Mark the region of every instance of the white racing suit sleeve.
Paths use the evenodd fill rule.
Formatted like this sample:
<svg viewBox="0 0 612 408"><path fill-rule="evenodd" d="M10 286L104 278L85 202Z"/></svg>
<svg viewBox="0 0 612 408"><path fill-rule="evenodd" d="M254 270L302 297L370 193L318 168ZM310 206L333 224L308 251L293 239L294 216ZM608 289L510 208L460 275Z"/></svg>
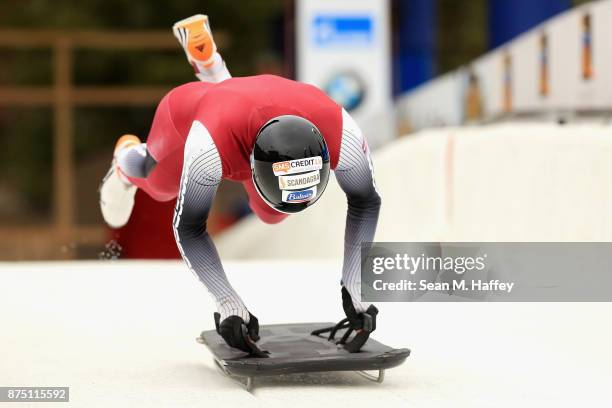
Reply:
<svg viewBox="0 0 612 408"><path fill-rule="evenodd" d="M183 258L188 267L206 287L214 298L222 320L232 315L236 315L240 317L248 324L250 314L239 296L230 284L224 271L216 249L206 229L206 221L218 186L222 178L222 167L221 160L214 142L205 126L198 121L194 121L191 128L185 145L184 162L178 199L176 205L173 225L176 242Z"/></svg>
<svg viewBox="0 0 612 408"><path fill-rule="evenodd" d="M370 304L361 301L361 243L373 241L377 225L381 201L375 185L372 163L367 142L358 126L343 108L342 112L343 128L339 162L335 170L336 179L347 197L348 206L346 222L344 257L342 277L342 285L348 290L357 313L365 312Z"/></svg>

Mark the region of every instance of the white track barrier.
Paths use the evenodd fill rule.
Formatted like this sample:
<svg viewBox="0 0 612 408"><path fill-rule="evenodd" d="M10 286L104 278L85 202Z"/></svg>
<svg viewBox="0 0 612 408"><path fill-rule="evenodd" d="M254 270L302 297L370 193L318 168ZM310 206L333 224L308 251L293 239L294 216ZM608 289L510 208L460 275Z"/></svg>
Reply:
<svg viewBox="0 0 612 408"><path fill-rule="evenodd" d="M373 157L376 181L383 201L376 241L611 241L612 234L612 126L510 123L476 127L448 128L424 131L397 141L377 151ZM265 225L254 217L250 217L215 240L223 258L292 258L337 257L342 255L346 199L333 178L320 202L302 213L291 216L281 224Z"/></svg>

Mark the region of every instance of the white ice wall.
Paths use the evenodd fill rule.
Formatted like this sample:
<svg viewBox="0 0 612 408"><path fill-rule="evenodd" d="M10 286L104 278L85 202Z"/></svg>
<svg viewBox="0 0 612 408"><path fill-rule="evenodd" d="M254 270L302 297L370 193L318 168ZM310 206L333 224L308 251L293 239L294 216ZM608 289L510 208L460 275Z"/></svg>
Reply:
<svg viewBox="0 0 612 408"><path fill-rule="evenodd" d="M375 175L383 204L376 241L611 241L612 234L612 126L589 125L504 124L478 127L450 128L426 131L399 140L377 151L374 156ZM291 216L279 225L267 225L252 217L215 240L223 258L301 258L341 256L346 208L345 198L333 178L323 198L307 211Z"/></svg>
<svg viewBox="0 0 612 408"><path fill-rule="evenodd" d="M562 126L552 125L519 125L513 124L462 131L455 137L452 191L452 219L445 237L449 240L499 241L612 241L612 127L585 125Z"/></svg>

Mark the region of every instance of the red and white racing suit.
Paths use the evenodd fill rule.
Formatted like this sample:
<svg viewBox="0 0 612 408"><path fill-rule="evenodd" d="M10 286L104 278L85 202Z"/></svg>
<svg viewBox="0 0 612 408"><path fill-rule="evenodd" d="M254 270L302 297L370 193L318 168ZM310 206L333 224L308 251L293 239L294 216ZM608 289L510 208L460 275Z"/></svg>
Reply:
<svg viewBox="0 0 612 408"><path fill-rule="evenodd" d="M360 302L360 243L373 240L379 212L380 198L376 190L367 142L356 124L344 110L316 87L271 75L231 78L218 83L196 82L185 84L170 91L159 104L146 143L146 152L156 163L152 169L144 174L128 163L118 165L131 182L159 201L168 201L178 196L173 224L178 247L188 267L197 275L214 297L222 319L232 315L238 315L248 322L249 315L246 307L227 279L215 247L206 230L206 222L217 187L222 179L241 182L248 194L250 207L260 219L267 223L278 223L289 215L275 210L266 204L256 191L252 181L250 155L259 129L272 118L281 115L296 115L308 119L321 131L329 149L331 169L335 171L337 181L347 196L348 202L342 282L351 295L357 312L366 311L368 304Z"/></svg>

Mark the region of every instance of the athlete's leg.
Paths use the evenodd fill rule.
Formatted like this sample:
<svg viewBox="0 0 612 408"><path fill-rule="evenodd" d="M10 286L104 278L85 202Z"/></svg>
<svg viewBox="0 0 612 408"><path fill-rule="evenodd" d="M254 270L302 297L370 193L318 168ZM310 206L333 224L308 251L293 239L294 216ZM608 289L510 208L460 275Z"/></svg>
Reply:
<svg viewBox="0 0 612 408"><path fill-rule="evenodd" d="M249 199L249 205L253 212L264 222L268 224L277 224L287 218L289 214L279 212L270 207L261 197L257 191L251 179L242 182Z"/></svg>
<svg viewBox="0 0 612 408"><path fill-rule="evenodd" d="M146 174L145 161L147 156L146 143L139 143L134 145L131 145L119 150L115 155L117 162L122 174L127 177L136 178L145 178Z"/></svg>
<svg viewBox="0 0 612 408"><path fill-rule="evenodd" d="M116 156L116 162L123 180L127 183L133 185L142 190L157 201L167 201L174 198L177 194L169 193L165 193L164 185L169 183L164 183L163 178L158 175L163 173L156 170L157 164L147 149L147 143L142 143L121 150Z"/></svg>
<svg viewBox="0 0 612 408"><path fill-rule="evenodd" d="M127 223L131 214L134 204L134 196L138 187L157 201L167 201L176 197L180 181L180 170L182 166L182 149L177 146L182 146L175 133L168 109L168 97L164 97L158 106L151 127L146 144L141 143L137 137L132 135L122 136L117 142L110 170L104 178L100 187L100 204L103 217L109 226L116 228L121 227ZM163 159L159 163L156 159Z"/></svg>
<svg viewBox="0 0 612 408"><path fill-rule="evenodd" d="M119 228L125 225L129 219L134 206L134 197L138 187L157 201L167 201L173 199L176 195L176 187L173 189L166 179L168 178L163 168L157 169L156 163L147 150L147 145L139 140L135 135L124 135L118 140L111 166L100 186L100 204L103 217L110 227Z"/></svg>
<svg viewBox="0 0 612 408"><path fill-rule="evenodd" d="M128 150L140 145L140 141L136 136L130 135L124 135L117 141L111 166L104 178L99 188L100 198L100 206L103 217L109 226L115 228L119 228L126 224L129 219L134 203L134 197L137 187L129 181L127 177L121 170L119 164L118 157Z"/></svg>

